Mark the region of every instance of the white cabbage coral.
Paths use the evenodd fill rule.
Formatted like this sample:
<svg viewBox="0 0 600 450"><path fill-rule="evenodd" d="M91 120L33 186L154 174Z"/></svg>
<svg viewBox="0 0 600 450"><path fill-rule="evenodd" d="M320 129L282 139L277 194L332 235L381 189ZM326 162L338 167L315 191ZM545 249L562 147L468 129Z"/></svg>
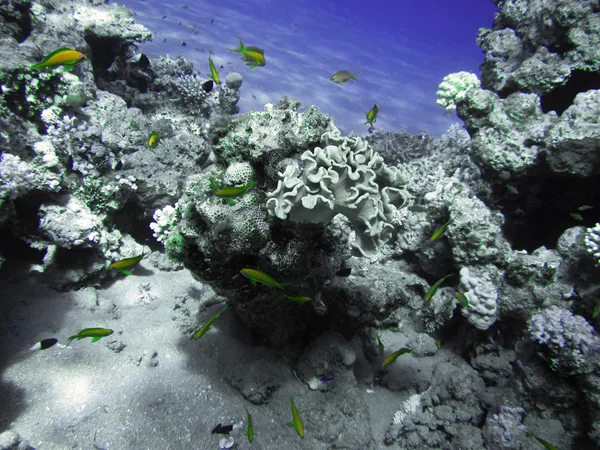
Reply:
<svg viewBox="0 0 600 450"><path fill-rule="evenodd" d="M387 167L380 155L373 151L369 144L358 137L351 138L343 137L335 126L331 125L322 138L326 147L304 152L301 157L304 167L300 171L293 165L288 165L285 171L278 174L281 178L275 191L268 193L267 208L271 214L283 220L288 219L298 222L329 224L338 213L347 217L355 229L356 237L353 247L364 256L373 257L395 232L393 221L398 217L396 211L407 203L408 194L402 187L405 183L395 167Z"/></svg>

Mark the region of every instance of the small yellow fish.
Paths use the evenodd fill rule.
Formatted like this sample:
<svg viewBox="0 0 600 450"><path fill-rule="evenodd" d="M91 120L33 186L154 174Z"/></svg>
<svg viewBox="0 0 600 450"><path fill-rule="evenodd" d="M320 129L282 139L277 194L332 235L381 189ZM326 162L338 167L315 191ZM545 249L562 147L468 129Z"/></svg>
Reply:
<svg viewBox="0 0 600 450"><path fill-rule="evenodd" d="M227 198L235 197L243 195L246 191L256 185L258 181L253 181L243 186L229 186L215 191L215 195L220 197Z"/></svg>
<svg viewBox="0 0 600 450"><path fill-rule="evenodd" d="M301 304L312 301L311 300L311 298L306 296L291 296L285 295L288 299L294 302Z"/></svg>
<svg viewBox="0 0 600 450"><path fill-rule="evenodd" d="M423 206L419 205L412 205L408 207L409 211L414 212L427 212L427 208Z"/></svg>
<svg viewBox="0 0 600 450"><path fill-rule="evenodd" d="M466 307L470 307L469 302L467 296L463 293L459 291L456 291L455 293L455 297L461 306Z"/></svg>
<svg viewBox="0 0 600 450"><path fill-rule="evenodd" d="M359 82L359 80L355 77L361 72L357 72L353 74L346 70L340 70L330 77L330 81L334 81L338 84L344 83L349 81L352 80Z"/></svg>
<svg viewBox="0 0 600 450"><path fill-rule="evenodd" d="M381 105L379 105L375 104L369 111L365 113L366 117L366 122L363 124L369 124L371 128L374 128L374 123L375 123L377 119L378 113L381 109Z"/></svg>
<svg viewBox="0 0 600 450"><path fill-rule="evenodd" d="M134 257L124 259L111 263L108 268L109 270L113 269L121 271L125 275L130 275L130 269L132 269L139 264L139 263L146 254L143 253L139 255Z"/></svg>
<svg viewBox="0 0 600 450"><path fill-rule="evenodd" d="M247 408L245 407L247 414L248 427L243 429L248 438L250 444L252 444L253 440L253 424L252 417Z"/></svg>
<svg viewBox="0 0 600 450"><path fill-rule="evenodd" d="M546 450L557 450L557 447L556 447L548 442L532 433L530 433L532 437L534 437L539 443L543 445Z"/></svg>
<svg viewBox="0 0 600 450"><path fill-rule="evenodd" d="M257 282L261 283L268 286L273 286L283 290L285 286L294 286L294 283L279 283L266 273L258 269L244 268L239 272L243 275L248 278L253 286L257 286Z"/></svg>
<svg viewBox="0 0 600 450"><path fill-rule="evenodd" d="M436 347L439 349L441 349L441 342L439 338L434 333L433 337L435 341Z"/></svg>
<svg viewBox="0 0 600 450"><path fill-rule="evenodd" d="M230 308L230 304L226 304L224 308L218 313L210 319L191 336L189 340L191 341L192 339L197 340L205 334L211 327L214 321L221 316L221 314Z"/></svg>
<svg viewBox="0 0 600 450"><path fill-rule="evenodd" d="M433 242L440 238L443 234L448 226L452 221L452 218L445 223L438 229L435 231L429 240L429 242Z"/></svg>
<svg viewBox="0 0 600 450"><path fill-rule="evenodd" d="M301 438L304 438L304 428L300 417L298 411L295 406L293 401L293 397L291 395L290 397L291 407L293 416L293 420L290 423L291 426L296 429L297 433L299 434Z"/></svg>
<svg viewBox="0 0 600 450"><path fill-rule="evenodd" d="M509 192L509 193L517 195L518 194L519 194L518 190L514 186L507 184L506 185L507 189Z"/></svg>
<svg viewBox="0 0 600 450"><path fill-rule="evenodd" d="M159 142L160 136L158 131L152 131L147 143L148 147L155 147Z"/></svg>
<svg viewBox="0 0 600 450"><path fill-rule="evenodd" d="M243 55L241 59L252 69L258 66L264 66L266 63L264 55L264 50L255 46L251 46L245 47L242 41L238 36L239 43L239 47L236 49L226 49L231 52L238 53Z"/></svg>
<svg viewBox="0 0 600 450"><path fill-rule="evenodd" d="M111 335L114 331L110 329L100 328L85 328L76 334L68 338L67 341L68 345L74 339L80 340L88 337L92 338L91 342L93 343L98 341L103 337Z"/></svg>
<svg viewBox="0 0 600 450"><path fill-rule="evenodd" d="M62 47L47 55L41 62L30 66L30 70L36 70L40 71L43 69L48 67L63 66L65 71L70 71L77 62L87 59L86 55L73 49Z"/></svg>
<svg viewBox="0 0 600 450"><path fill-rule="evenodd" d="M209 56L208 61L211 74L210 77L216 84L220 84L220 80L219 75L211 58L209 54Z"/></svg>
<svg viewBox="0 0 600 450"><path fill-rule="evenodd" d="M440 285L449 277L453 276L455 274L448 274L437 281L430 287L426 294L425 298L425 302L427 302L431 300L431 299L435 294Z"/></svg>
<svg viewBox="0 0 600 450"><path fill-rule="evenodd" d="M383 367L384 367L393 362L400 356L404 354L411 353L411 350L407 348L403 348L391 354L383 361L382 366Z"/></svg>

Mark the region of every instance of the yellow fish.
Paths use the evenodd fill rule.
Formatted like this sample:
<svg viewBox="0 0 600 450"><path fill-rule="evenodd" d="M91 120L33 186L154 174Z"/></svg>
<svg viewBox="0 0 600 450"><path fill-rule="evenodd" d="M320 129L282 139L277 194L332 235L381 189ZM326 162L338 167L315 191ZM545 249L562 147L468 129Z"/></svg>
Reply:
<svg viewBox="0 0 600 450"><path fill-rule="evenodd" d="M440 228L435 231L429 240L429 242L433 242L440 238L443 234L448 226L452 221L452 219L450 219L450 220L443 224Z"/></svg>
<svg viewBox="0 0 600 450"><path fill-rule="evenodd" d="M219 75L211 58L209 54L209 56L208 61L211 74L210 78L212 78L216 84L220 84L220 80Z"/></svg>
<svg viewBox="0 0 600 450"><path fill-rule="evenodd" d="M379 105L375 104L366 114L365 112L366 118L366 122L363 124L369 124L371 128L374 128L374 123L376 122L378 113L381 109L381 105Z"/></svg>
<svg viewBox="0 0 600 450"><path fill-rule="evenodd" d="M229 198L243 195L246 191L256 185L258 181L253 181L243 186L236 187L234 186L226 187L215 191L215 195L225 198Z"/></svg>
<svg viewBox="0 0 600 450"><path fill-rule="evenodd" d="M283 290L285 286L295 286L291 283L280 283L275 280L268 274L258 269L247 268L243 268L240 272L241 274L250 279L252 285L257 287L257 282L261 283L268 286L273 286Z"/></svg>
<svg viewBox="0 0 600 450"><path fill-rule="evenodd" d="M226 304L224 308L218 313L210 319L200 328L191 336L189 340L191 341L192 339L197 340L205 334L211 327L214 321L220 317L223 312L230 308L230 304Z"/></svg>
<svg viewBox="0 0 600 450"><path fill-rule="evenodd" d="M301 304L312 301L311 300L311 298L307 296L291 296L285 295L288 299L299 304Z"/></svg>
<svg viewBox="0 0 600 450"><path fill-rule="evenodd" d="M246 410L247 414L248 427L243 429L248 438L250 444L254 443L253 442L253 424L252 417L247 408L244 406Z"/></svg>
<svg viewBox="0 0 600 450"><path fill-rule="evenodd" d="M404 354L411 353L411 350L407 348L403 348L391 354L383 361L382 366L383 367L393 362L400 356Z"/></svg>
<svg viewBox="0 0 600 450"><path fill-rule="evenodd" d="M291 426L296 429L301 438L304 438L304 428L300 417L298 411L295 406L293 401L293 397L291 395L290 397L291 406L293 417L293 421L289 422Z"/></svg>
<svg viewBox="0 0 600 450"><path fill-rule="evenodd" d="M67 339L67 343L70 344L71 341L75 339L80 340L88 337L92 337L91 343L96 342L103 337L111 335L114 331L110 329L100 328L86 328L77 333L77 334L72 336Z"/></svg>
<svg viewBox="0 0 600 450"><path fill-rule="evenodd" d="M40 71L47 67L52 67L62 65L65 71L70 71L76 63L87 58L85 54L69 48L62 47L47 55L40 63L31 66L29 70L36 70Z"/></svg>
<svg viewBox="0 0 600 450"><path fill-rule="evenodd" d="M145 255L144 253L134 257L127 258L114 262L109 265L108 269L113 269L121 271L125 275L130 275L130 269L132 269L139 264L139 263Z"/></svg>
<svg viewBox="0 0 600 450"><path fill-rule="evenodd" d="M454 276L454 274L448 274L437 281L429 288L426 294L425 298L425 302L427 302L431 300L431 299L435 294L440 285L449 277Z"/></svg>
<svg viewBox="0 0 600 450"><path fill-rule="evenodd" d="M148 147L154 147L158 144L160 137L159 132L157 131L152 131L147 143Z"/></svg>
<svg viewBox="0 0 600 450"><path fill-rule="evenodd" d="M238 36L239 44L239 48L235 49L227 49L228 51L242 54L243 55L241 59L252 69L258 66L264 66L266 63L264 55L264 50L254 46L245 47L242 42Z"/></svg>
<svg viewBox="0 0 600 450"><path fill-rule="evenodd" d="M359 81L359 80L355 77L361 73L357 72L353 74L346 70L340 70L330 77L330 81L334 81L338 84L344 83L350 81L350 80Z"/></svg>

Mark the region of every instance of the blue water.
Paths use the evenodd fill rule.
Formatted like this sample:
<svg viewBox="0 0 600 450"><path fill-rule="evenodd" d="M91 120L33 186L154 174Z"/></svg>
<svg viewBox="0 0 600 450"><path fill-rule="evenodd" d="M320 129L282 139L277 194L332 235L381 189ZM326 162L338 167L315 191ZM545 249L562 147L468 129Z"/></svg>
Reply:
<svg viewBox="0 0 600 450"><path fill-rule="evenodd" d="M483 53L476 45L477 30L481 27L491 27L494 13L497 9L489 0L373 0L369 1L313 0L213 0L181 2L126 0L124 4L137 14L136 20L155 33L154 41L142 45L142 50L152 58L162 55L183 56L204 74L208 73L207 54L211 49L222 79L231 71L238 71L245 77L239 105L242 113L262 109L265 103L275 103L284 95L302 102L304 108L313 105L334 118L335 123L346 133L353 130L360 134L366 132L365 114L375 103L383 105L376 126L393 132L404 128L413 133L426 131L435 136L443 134L450 124L458 121L455 115L448 115L435 103L437 87L446 74L463 70L479 74L479 66L483 61ZM237 47L237 36L241 37L245 45L253 45L265 49L266 66L250 70L240 61L239 56L225 49ZM358 73L359 84L353 81L340 86L328 80L338 69Z"/></svg>

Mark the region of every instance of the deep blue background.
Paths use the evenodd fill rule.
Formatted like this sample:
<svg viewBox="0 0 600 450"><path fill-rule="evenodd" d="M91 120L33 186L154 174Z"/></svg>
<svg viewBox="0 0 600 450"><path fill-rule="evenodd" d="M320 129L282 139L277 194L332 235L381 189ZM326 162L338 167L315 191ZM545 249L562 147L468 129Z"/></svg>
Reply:
<svg viewBox="0 0 600 450"><path fill-rule="evenodd" d="M435 104L437 87L446 74L463 70L479 74L478 67L483 61L483 54L475 42L478 28L491 28L496 7L488 0L396 0L347 1L335 0L211 0L175 3L155 0L128 0L123 3L136 13L138 21L155 33L154 41L143 45L142 50L152 57L168 54L172 57L183 56L204 74L208 73L208 50L212 50L222 78L231 71L240 72L244 78L240 103L241 112L261 109L266 102L275 103L284 95L301 101L304 108L313 104L333 118L342 131L367 132L364 114L376 103L383 105L376 126L391 131L405 128L414 133L426 131L439 137L457 119ZM239 56L225 49L237 47L237 36L241 37L245 45L254 45L265 49L266 66L250 70L239 60ZM352 82L339 86L328 80L338 69L359 72L359 83Z"/></svg>

